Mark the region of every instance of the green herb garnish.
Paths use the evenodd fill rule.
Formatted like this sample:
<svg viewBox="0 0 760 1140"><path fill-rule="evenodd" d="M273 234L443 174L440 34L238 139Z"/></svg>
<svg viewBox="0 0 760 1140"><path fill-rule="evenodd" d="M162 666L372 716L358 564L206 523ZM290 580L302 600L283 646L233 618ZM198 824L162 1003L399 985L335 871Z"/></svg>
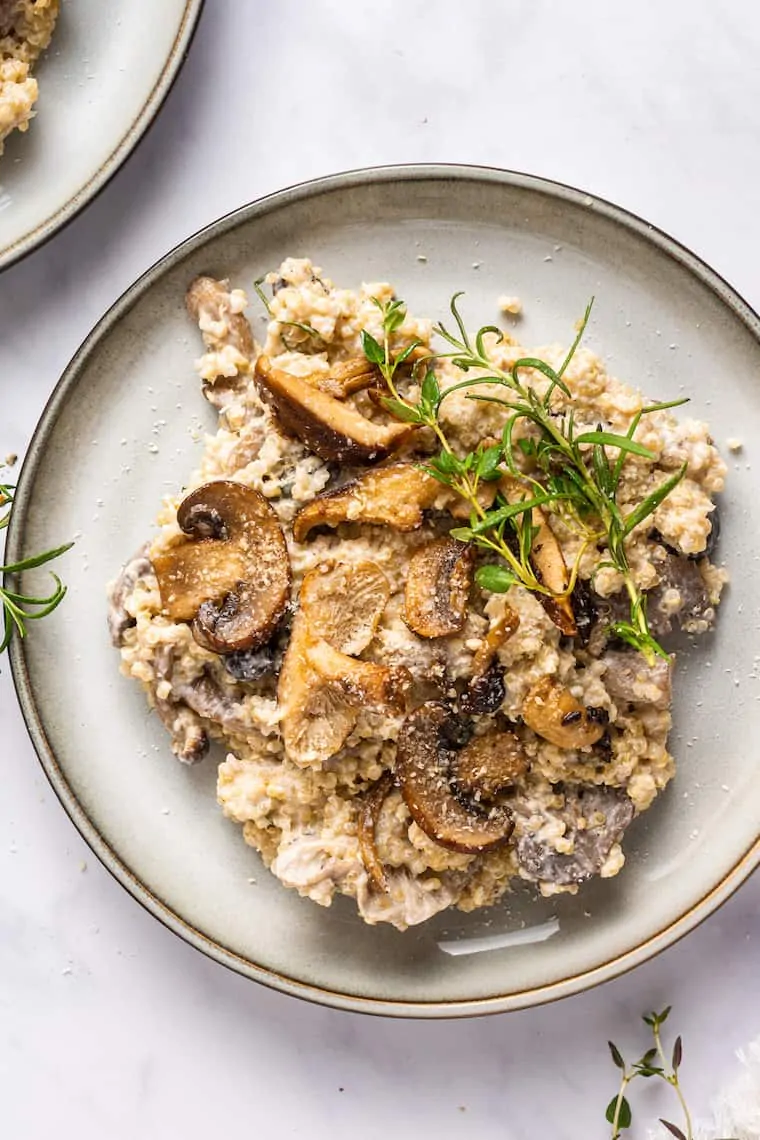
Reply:
<svg viewBox="0 0 760 1140"><path fill-rule="evenodd" d="M680 1103L684 1117L685 1131L674 1123L660 1118L660 1122L676 1140L693 1140L693 1127L690 1113L679 1080L679 1074L683 1053L681 1036L676 1038L669 1062L666 1056L662 1040L661 1029L670 1012L669 1006L664 1011L643 1016L643 1020L651 1029L655 1045L645 1052L641 1058L629 1067L618 1049L612 1042L608 1043L613 1062L622 1074L620 1088L607 1107L605 1117L612 1127L611 1140L619 1140L623 1131L631 1126L633 1116L630 1104L625 1094L631 1082L638 1078L660 1078L674 1089Z"/></svg>
<svg viewBox="0 0 760 1140"><path fill-rule="evenodd" d="M0 586L0 601L3 611L3 635L0 644L0 654L6 650L15 631L22 639L27 633L26 623L31 620L37 620L52 612L64 598L67 590L57 575L53 574L54 589L48 596L38 597L21 594ZM74 543L70 543L15 563L0 565L0 575L14 574L44 565L66 552ZM8 527L15 487L11 484L0 484L0 510L7 508L0 519L0 531Z"/></svg>
<svg viewBox="0 0 760 1140"><path fill-rule="evenodd" d="M578 579L581 559L588 548L595 545L606 552L598 567L610 567L621 575L630 603L630 620L612 623L610 630L645 655L649 662L668 655L649 631L645 596L637 585L626 554L626 538L650 516L685 475L685 464L626 515L618 502L621 475L628 455L654 460L653 453L633 438L642 416L687 403L686 399L653 404L638 411L625 436L598 428L576 434L570 392L563 379L585 332L593 304L591 299L566 357L558 370L539 358L522 357L507 370L496 368L487 354L486 336L503 337L497 326L482 326L472 340L456 305L461 294L454 295L450 305L457 332L439 323L435 330L452 351L432 354L414 365L414 374L425 368L417 403L401 397L394 375L419 342L408 345L394 357L389 340L407 315L400 300L383 303L375 300L383 316L383 343L365 331L361 335L366 358L379 366L389 391L383 405L397 418L432 430L441 448L423 468L462 497L471 507L470 525L451 531L454 537L472 543L501 559L493 566L481 567L476 576L481 587L503 593L516 584L561 603L568 600ZM440 421L440 408L451 393L467 388L467 399L501 405L510 412L498 444L488 441L463 456L455 452ZM530 558L537 529L532 512L537 506L555 515L581 540L565 591L557 593L540 580ZM464 373L481 369L486 375L465 379L442 390L432 365L445 357ZM477 496L481 484L510 476L521 497L498 492L489 508ZM549 381L542 396L521 378L527 369L541 374ZM521 422L530 426L530 432L515 441L515 428ZM485 385L500 387L502 395L472 391ZM611 460L607 449L618 452Z"/></svg>
<svg viewBox="0 0 760 1140"><path fill-rule="evenodd" d="M281 328L285 328L289 327L296 328L317 340L324 342L323 336L310 324L306 322L294 321L284 321L275 317L272 311L270 302L263 290L262 286L266 279L265 275L254 280L253 285L254 290L264 306L271 319L277 321ZM287 348L291 347L285 342Z"/></svg>

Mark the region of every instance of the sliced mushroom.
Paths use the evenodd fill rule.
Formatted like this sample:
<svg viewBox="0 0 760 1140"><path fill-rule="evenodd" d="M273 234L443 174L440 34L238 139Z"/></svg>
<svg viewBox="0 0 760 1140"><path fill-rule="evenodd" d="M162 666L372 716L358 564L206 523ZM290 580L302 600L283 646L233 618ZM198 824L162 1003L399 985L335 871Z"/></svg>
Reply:
<svg viewBox="0 0 760 1140"><path fill-rule="evenodd" d="M191 765L200 761L208 751L209 745L208 736L198 715L192 710L175 694L173 686L174 652L172 646L161 646L157 651L154 658L154 667L155 679L150 691L157 714L170 734L172 751L181 762ZM162 682L169 682L170 694L159 696L159 689L163 692Z"/></svg>
<svg viewBox="0 0 760 1140"><path fill-rule="evenodd" d="M300 766L320 766L338 752L355 726L361 709L371 707L396 712L402 711L411 676L405 668L387 667L355 659L335 649L324 640L311 638L306 621L299 622L300 614L296 618L280 677L278 691L283 740L288 757Z"/></svg>
<svg viewBox="0 0 760 1140"><path fill-rule="evenodd" d="M389 526L402 532L412 531L422 525L424 511L432 506L441 492L441 485L433 478L409 463L395 463L362 474L359 478L318 496L299 510L294 520L293 533L296 541L303 542L315 526L335 527L344 522L358 522Z"/></svg>
<svg viewBox="0 0 760 1140"><path fill-rule="evenodd" d="M198 716L185 705L171 701L156 702L156 711L170 735L172 751L180 762L190 765L200 762L209 750L209 738Z"/></svg>
<svg viewBox="0 0 760 1140"><path fill-rule="evenodd" d="M594 710L587 708L576 699L569 690L550 676L546 676L530 688L523 705L522 715L525 722L535 733L557 746L567 749L580 749L589 748L601 738L605 731L608 718L602 710Z"/></svg>
<svg viewBox="0 0 760 1140"><path fill-rule="evenodd" d="M358 835L360 851L368 876L374 887L383 892L388 891L388 879L386 871L378 852L376 842L376 829L381 809L393 786L393 776L386 771L368 790L361 798L358 827Z"/></svg>
<svg viewBox="0 0 760 1140"><path fill-rule="evenodd" d="M107 621L112 643L117 648L122 646L125 632L136 624L136 619L126 610L126 601L133 593L138 580L152 574L152 566L147 554L147 543L124 565L117 578L111 585L108 592L109 604Z"/></svg>
<svg viewBox="0 0 760 1140"><path fill-rule="evenodd" d="M589 787L573 786L565 790L565 801L563 809L546 812L547 822L559 820L566 825L563 839L573 842L573 853L559 853L553 846L536 838L535 834L527 830L517 839L515 849L522 876L530 881L543 882L564 886L579 884L598 874L606 861L614 844L619 841L634 816L634 804L622 790L604 786ZM531 804L522 811L519 801L514 801L514 811L528 819L535 813Z"/></svg>
<svg viewBox="0 0 760 1140"><path fill-rule="evenodd" d="M262 355L257 360L254 375L262 396L272 407L284 431L297 437L313 452L326 461L371 463L386 457L406 440L414 429L412 425L400 423L378 424L366 418L353 407L312 386L307 380L273 367L267 357Z"/></svg>
<svg viewBox="0 0 760 1140"><path fill-rule="evenodd" d="M379 383L382 377L377 366L368 361L366 357L359 357L334 364L327 375L318 375L306 378L317 388L338 400L344 400L350 395L367 389Z"/></svg>
<svg viewBox="0 0 760 1140"><path fill-rule="evenodd" d="M177 514L178 524L191 541L170 548L153 560L164 609L174 621L193 621L193 635L200 646L221 654L259 647L269 640L288 607L291 575L286 545L275 511L259 492L233 481L220 480L199 487L182 501Z"/></svg>
<svg viewBox="0 0 760 1140"><path fill-rule="evenodd" d="M218 375L204 380L204 396L220 410L229 403L230 398L246 381L256 349L248 320L233 302L229 281L221 281L208 276L200 276L191 283L186 295L186 307L191 317L199 326L207 352L217 354L228 366Z"/></svg>
<svg viewBox="0 0 760 1140"><path fill-rule="evenodd" d="M652 665L648 664L642 654L622 651L607 651L599 661L606 666L603 682L609 694L613 699L635 704L645 704L661 710L669 708L671 702L672 664L671 659L656 658Z"/></svg>
<svg viewBox="0 0 760 1140"><path fill-rule="evenodd" d="M340 749L356 723L361 708L367 706L402 711L411 676L405 668L391 668L355 659L344 652L345 646L357 652L368 645L387 600L388 582L374 564L364 562L355 567L341 566L326 572L319 567L305 576L301 591L301 606L296 615L279 678L278 692L283 738L288 756L297 764L320 766ZM364 612L357 606L354 594L363 600Z"/></svg>
<svg viewBox="0 0 760 1140"><path fill-rule="evenodd" d="M205 672L190 682L174 682L172 686L172 696L199 716L216 724L230 734L247 735L250 731L250 723L240 702L233 693L219 685L209 673Z"/></svg>
<svg viewBox="0 0 760 1140"><path fill-rule="evenodd" d="M317 639L306 646L306 660L314 669L321 682L332 686L358 709L365 705L397 712L403 711L406 693L411 683L409 671L402 667L387 667L353 658L339 651L323 639Z"/></svg>
<svg viewBox="0 0 760 1140"><path fill-rule="evenodd" d="M545 514L540 507L534 507L531 513L532 525L537 528L531 550L531 560L536 576L543 585L558 595L563 594L569 586L569 576L560 545ZM565 636L576 636L577 632L572 606L568 597L558 598L536 593L538 599L553 622ZM500 481L499 486L509 503L516 503L530 496L528 489L516 479L505 476Z"/></svg>
<svg viewBox="0 0 760 1140"><path fill-rule="evenodd" d="M516 782L527 771L528 763L522 743L513 732L492 729L482 736L474 737L466 746L456 753L452 767L453 778L458 788L467 795L488 800L493 799Z"/></svg>
<svg viewBox="0 0 760 1140"><path fill-rule="evenodd" d="M444 535L415 551L409 562L405 592L404 621L420 637L431 638L443 637L461 631L466 621L468 600L472 583L475 554L473 547Z"/></svg>
<svg viewBox="0 0 760 1140"><path fill-rule="evenodd" d="M701 573L698 563L686 557L669 554L664 562L656 564L660 582L655 588L647 593L648 606L647 611L650 627L656 637L662 637L672 632L674 625L686 632L698 632L714 624L715 610L710 601L709 592Z"/></svg>
<svg viewBox="0 0 760 1140"><path fill-rule="evenodd" d="M354 656L362 652L374 637L380 619L390 597L390 586L387 578L375 563L367 561L355 564L323 564L304 577L299 598L299 604L313 635L326 641L340 652Z"/></svg>
<svg viewBox="0 0 760 1140"><path fill-rule="evenodd" d="M513 826L511 814L505 807L493 807L489 812L473 802L469 807L457 797L451 785L453 750L446 740L446 729L453 717L451 710L443 703L429 702L416 710L405 721L398 739L396 775L405 801L417 825L434 841L444 847L465 853L478 853L488 851L505 844L509 840Z"/></svg>
<svg viewBox="0 0 760 1140"><path fill-rule="evenodd" d="M474 655L472 665L473 678L477 679L485 675L489 670L500 648L516 631L519 627L520 622L519 615L509 604L505 603L504 612L489 628Z"/></svg>

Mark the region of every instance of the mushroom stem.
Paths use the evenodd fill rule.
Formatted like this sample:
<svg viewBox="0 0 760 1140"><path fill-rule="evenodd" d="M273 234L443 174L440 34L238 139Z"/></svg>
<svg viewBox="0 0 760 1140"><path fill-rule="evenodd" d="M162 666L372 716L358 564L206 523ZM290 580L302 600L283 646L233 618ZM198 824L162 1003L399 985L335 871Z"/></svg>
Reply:
<svg viewBox="0 0 760 1140"><path fill-rule="evenodd" d="M393 776L386 771L367 791L361 798L358 825L358 836L361 856L370 880L379 891L387 892L389 883L385 868L379 855L376 842L376 830L379 816L385 801L393 786Z"/></svg>
<svg viewBox="0 0 760 1140"><path fill-rule="evenodd" d="M568 588L570 579L559 542L550 525L547 516L540 507L534 507L531 513L532 525L537 528L531 548L531 561L538 581L555 595L564 595ZM571 602L567 596L549 596L538 592L537 597L554 624L567 636L576 636L577 630ZM498 485L509 502L515 504L526 498L526 487L510 476L503 476Z"/></svg>

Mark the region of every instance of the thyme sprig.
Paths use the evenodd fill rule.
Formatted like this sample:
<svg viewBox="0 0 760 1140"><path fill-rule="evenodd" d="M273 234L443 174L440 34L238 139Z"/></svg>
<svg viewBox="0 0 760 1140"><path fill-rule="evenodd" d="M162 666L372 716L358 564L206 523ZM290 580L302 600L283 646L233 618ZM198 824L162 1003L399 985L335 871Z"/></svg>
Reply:
<svg viewBox="0 0 760 1140"><path fill-rule="evenodd" d="M397 418L432 430L440 447L424 469L470 504L470 526L457 528L451 534L495 555L499 561L479 568L476 577L483 589L504 593L516 584L560 602L567 600L576 586L582 557L591 545L606 552L596 569L608 566L620 574L630 602L630 619L612 623L611 631L653 661L657 655L668 657L649 629L645 596L636 583L625 545L633 530L648 518L686 474L685 464L626 514L617 499L626 458L633 455L653 461L656 455L633 438L643 416L684 404L686 399L650 404L634 415L625 436L602 428L577 432L571 392L563 378L581 342L594 304L591 299L563 362L556 370L546 361L533 357L518 358L508 370L496 367L489 356L486 338L493 335L498 343L504 334L495 326L482 326L472 339L459 312L457 292L449 303L455 326L453 333L442 322L434 329L451 351L432 354L414 363L413 376L425 369L416 402L401 395L395 380L396 370L410 355L419 342L411 343L394 357L390 340L407 316L403 301L376 302L384 318L382 344L365 331L361 336L366 357L380 368L388 389L383 405ZM499 442L484 441L465 455L456 454L440 420L442 403L454 392L467 389L467 399L500 405L509 412ZM536 531L534 508L557 515L580 541L565 590L557 594L540 579L530 559ZM448 359L465 374L475 370L484 373L441 388L433 366L437 359ZM508 499L501 486L487 507L479 494L483 483L503 481L507 476L513 490ZM523 378L526 372L539 373L547 382L542 394ZM489 392L472 391L489 385Z"/></svg>
<svg viewBox="0 0 760 1140"><path fill-rule="evenodd" d="M295 328L305 333L312 338L320 342L324 342L324 337L312 325L307 322L282 320L274 316L272 311L271 304L262 287L266 280L267 274L254 280L253 285L254 290L265 308L270 318L278 323L281 328ZM284 342L289 349L287 342Z"/></svg>
<svg viewBox="0 0 760 1140"><path fill-rule="evenodd" d="M613 1062L622 1073L620 1088L607 1107L605 1117L612 1127L611 1140L619 1140L624 1130L630 1128L633 1116L630 1104L625 1094L630 1084L638 1078L658 1078L670 1085L674 1090L680 1104L684 1119L684 1129L670 1121L660 1118L660 1122L676 1140L693 1140L693 1125L689 1109L680 1083L679 1072L683 1055L682 1041L680 1036L676 1038L670 1058L666 1057L661 1030L670 1013L671 1006L659 1013L653 1012L643 1017L643 1021L651 1028L654 1044L639 1059L629 1066L613 1042L607 1042Z"/></svg>
<svg viewBox="0 0 760 1140"><path fill-rule="evenodd" d="M0 599L3 621L0 654L7 649L15 632L22 638L27 634L27 621L40 619L53 611L65 597L67 589L58 576L53 573L54 588L48 595L40 597L20 593L9 589L4 585L0 586ZM0 566L0 575L15 574L44 565L66 552L74 543L68 543L41 554ZM2 483L0 487L0 510L4 510L0 522L0 531L6 529L9 523L15 488L14 484Z"/></svg>

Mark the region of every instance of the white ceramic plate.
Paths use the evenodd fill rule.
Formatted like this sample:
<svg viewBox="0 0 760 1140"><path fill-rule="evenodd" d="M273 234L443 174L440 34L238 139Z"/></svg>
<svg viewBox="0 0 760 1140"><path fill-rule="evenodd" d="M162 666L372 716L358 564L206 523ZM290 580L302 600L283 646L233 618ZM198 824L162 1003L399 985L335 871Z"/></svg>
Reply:
<svg viewBox="0 0 760 1140"><path fill-rule="evenodd" d="M130 154L157 113L185 58L204 0L63 0L60 18L50 47L34 70L41 89L35 117L28 132L12 134L0 159L0 270L31 251L73 218L101 189Z"/></svg>
<svg viewBox="0 0 760 1140"><path fill-rule="evenodd" d="M588 340L618 374L662 400L688 393L694 415L710 420L717 441L760 438L760 321L730 288L686 250L634 217L589 195L522 175L468 168L422 167L359 172L298 187L246 207L185 242L136 283L98 325L71 364L49 403L26 458L10 535L10 559L79 536L59 568L71 589L63 607L13 646L12 664L22 706L39 756L65 808L102 861L139 901L190 943L243 974L291 993L345 1008L401 1015L450 1016L516 1008L572 993L638 964L685 933L727 897L760 860L760 792L754 759L759 726L757 642L759 530L746 524L756 493L750 449L732 467L723 504L723 553L734 575L715 634L678 657L673 746L680 768L674 784L626 836L627 865L618 878L590 884L577 896L537 902L526 889L486 914L447 913L409 933L363 925L346 899L326 911L279 886L214 803L215 759L189 771L173 760L165 734L135 684L122 678L105 629L104 584L146 537L162 493L178 488L199 457L193 428L213 428L214 414L201 398L191 365L200 348L182 305L187 282L201 270L227 276L244 286L288 255L309 255L337 282L390 279L415 312L442 317L453 290L466 289L465 310L475 322L494 319L496 296L514 292L524 299L523 340L529 345L567 339L591 292L597 299Z"/></svg>

